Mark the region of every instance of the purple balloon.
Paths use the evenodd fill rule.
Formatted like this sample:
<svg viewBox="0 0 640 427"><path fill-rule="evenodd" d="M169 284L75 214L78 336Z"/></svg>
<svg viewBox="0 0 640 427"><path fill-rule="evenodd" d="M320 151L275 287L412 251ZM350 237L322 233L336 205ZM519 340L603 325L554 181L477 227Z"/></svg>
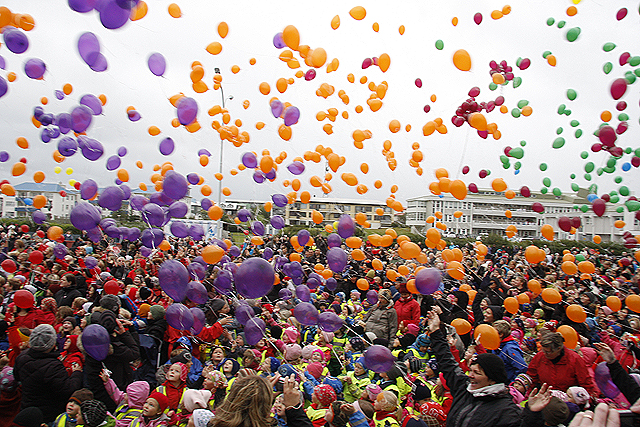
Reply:
<svg viewBox="0 0 640 427"><path fill-rule="evenodd" d="M308 243L310 236L309 230L303 229L297 233L298 244L301 246L305 246Z"/></svg>
<svg viewBox="0 0 640 427"><path fill-rule="evenodd" d="M158 229L150 229L148 228L141 232L141 241L143 245L150 249L159 246L164 238L164 235L162 231Z"/></svg>
<svg viewBox="0 0 640 427"><path fill-rule="evenodd" d="M90 66L90 68L94 71L98 72L102 72L106 70L108 68L108 64L105 56L101 53L97 53L97 54L94 61Z"/></svg>
<svg viewBox="0 0 640 427"><path fill-rule="evenodd" d="M265 178L272 181L276 178L276 173L275 168L272 168L269 172L265 174Z"/></svg>
<svg viewBox="0 0 640 427"><path fill-rule="evenodd" d="M337 231L340 236L345 239L352 236L355 230L355 223L351 217L351 216L344 214L339 218Z"/></svg>
<svg viewBox="0 0 640 427"><path fill-rule="evenodd" d="M303 163L298 161L295 161L286 168L294 175L298 175L302 174L305 170L305 167Z"/></svg>
<svg viewBox="0 0 640 427"><path fill-rule="evenodd" d="M201 203L201 208L206 211L208 211L208 210L213 204L210 199L204 198L206 199L202 199L200 205Z"/></svg>
<svg viewBox="0 0 640 427"><path fill-rule="evenodd" d="M96 6L96 10L98 10L100 16L100 20L103 26L108 29L116 29L121 27L126 24L129 19L131 12L130 8L125 8L120 5L117 0L100 0Z"/></svg>
<svg viewBox="0 0 640 427"><path fill-rule="evenodd" d="M112 211L116 211L120 209L125 196L123 190L118 186L109 186L103 190L98 199L98 205L104 208Z"/></svg>
<svg viewBox="0 0 640 427"><path fill-rule="evenodd" d="M268 260L272 258L273 256L273 249L266 247L262 254L263 259Z"/></svg>
<svg viewBox="0 0 640 427"><path fill-rule="evenodd" d="M304 285L298 285L296 288L296 297L302 301L305 302L310 302L311 298L310 294L310 290L308 286Z"/></svg>
<svg viewBox="0 0 640 427"><path fill-rule="evenodd" d="M610 373L609 369L606 362L600 362L596 367L594 371L594 375L595 381L599 388L606 397L612 399L616 397L620 392L620 391L613 382Z"/></svg>
<svg viewBox="0 0 640 427"><path fill-rule="evenodd" d="M282 217L278 215L275 215L271 217L270 223L274 228L279 229L283 229L285 226L285 221Z"/></svg>
<svg viewBox="0 0 640 427"><path fill-rule="evenodd" d="M60 113L56 118L56 122L59 128L60 132L64 134L68 133L71 129L73 125L73 121L72 116L68 113Z"/></svg>
<svg viewBox="0 0 640 427"><path fill-rule="evenodd" d="M273 267L265 260L261 258L249 258L241 263L234 275L235 283L237 292L247 298L258 298L267 294L272 288L274 283L275 275Z"/></svg>
<svg viewBox="0 0 640 427"><path fill-rule="evenodd" d="M184 176L174 171L169 170L165 175L163 183L163 193L174 200L178 200L186 196L189 190L188 182Z"/></svg>
<svg viewBox="0 0 640 427"><path fill-rule="evenodd" d="M5 27L3 34L3 38L6 46L10 51L16 54L20 54L25 52L29 46L29 42L27 37L25 33L19 29L9 27Z"/></svg>
<svg viewBox="0 0 640 427"><path fill-rule="evenodd" d="M191 333L195 335L199 334L205 326L206 321L204 312L198 307L193 307L189 309L193 315L194 321L193 325L191 329Z"/></svg>
<svg viewBox="0 0 640 427"><path fill-rule="evenodd" d="M259 236L263 236L265 232L265 228L263 224L259 221L255 221L251 226L251 230L254 234Z"/></svg>
<svg viewBox="0 0 640 427"><path fill-rule="evenodd" d="M84 263L86 268L88 269L92 269L96 267L98 263L98 261L95 257L91 256L86 256L84 259Z"/></svg>
<svg viewBox="0 0 640 427"><path fill-rule="evenodd" d="M127 113L128 117L130 121L135 122L141 119L141 115L135 110L129 110Z"/></svg>
<svg viewBox="0 0 640 427"><path fill-rule="evenodd" d="M205 277L207 272L207 267L206 267L201 264L197 262L192 262L187 268L188 271L190 275L190 277L194 277L198 280L204 280Z"/></svg>
<svg viewBox="0 0 640 427"><path fill-rule="evenodd" d="M162 263L158 273L159 283L164 292L176 302L180 302L185 299L187 292L187 286L190 280L188 270L183 264L176 260L167 260Z"/></svg>
<svg viewBox="0 0 640 427"><path fill-rule="evenodd" d="M288 204L288 200L286 196L283 194L276 194L272 195L272 200L275 205L279 207L284 207Z"/></svg>
<svg viewBox="0 0 640 427"><path fill-rule="evenodd" d="M381 345L373 345L364 353L365 364L367 368L377 373L388 372L393 366L395 361L395 357L388 348Z"/></svg>
<svg viewBox="0 0 640 427"><path fill-rule="evenodd" d="M195 281L190 281L187 286L186 297L191 301L198 304L203 304L207 302L208 298L207 291L205 287L201 282ZM199 263L200 267L202 267Z"/></svg>
<svg viewBox="0 0 640 427"><path fill-rule="evenodd" d="M150 55L148 59L148 65L149 69L154 75L158 76L162 76L166 69L166 60L162 54L156 52Z"/></svg>
<svg viewBox="0 0 640 427"><path fill-rule="evenodd" d="M326 289L332 292L336 290L337 288L337 280L332 277L330 277L330 278L326 280L325 285Z"/></svg>
<svg viewBox="0 0 640 427"><path fill-rule="evenodd" d="M161 227L164 223L165 216L162 208L158 205L154 203L148 203L143 207L141 211L143 219L153 226Z"/></svg>
<svg viewBox="0 0 640 427"><path fill-rule="evenodd" d="M281 300L286 300L292 298L293 294L292 293L289 289L285 288L281 288L278 294L278 295Z"/></svg>
<svg viewBox="0 0 640 427"><path fill-rule="evenodd" d="M80 133L85 131L90 125L92 120L92 110L85 106L81 105L81 106L76 107L71 111L72 123L73 124L72 128L76 133Z"/></svg>
<svg viewBox="0 0 640 427"><path fill-rule="evenodd" d="M209 157L211 156L211 153L206 149L200 149L198 152L198 157L202 156L200 155L205 155Z"/></svg>
<svg viewBox="0 0 640 427"><path fill-rule="evenodd" d="M99 209L87 202L82 201L74 206L70 213L70 221L74 227L80 230L89 230L97 227L100 222L101 216Z"/></svg>
<svg viewBox="0 0 640 427"><path fill-rule="evenodd" d="M101 158L104 153L104 149L102 145L99 141L89 138L82 136L78 138L78 144L81 150L83 155L86 159L91 161L95 161Z"/></svg>
<svg viewBox="0 0 640 427"><path fill-rule="evenodd" d="M249 322L249 320L255 316L255 312L252 307L245 302L241 302L235 309L235 316L240 324L245 325Z"/></svg>
<svg viewBox="0 0 640 427"><path fill-rule="evenodd" d="M290 106L292 107L287 108L284 114L284 124L287 126L291 126L297 123L299 119L300 115L300 112L298 108L294 106Z"/></svg>
<svg viewBox="0 0 640 427"><path fill-rule="evenodd" d="M241 254L241 252L240 248L234 245L230 247L228 253L229 255L235 258Z"/></svg>
<svg viewBox="0 0 640 427"><path fill-rule="evenodd" d="M132 209L139 211L148 203L149 203L149 199L141 195L133 195L130 199L129 203Z"/></svg>
<svg viewBox="0 0 640 427"><path fill-rule="evenodd" d="M96 0L68 0L68 4L71 9L77 12L82 13L86 13L94 9L95 4Z"/></svg>
<svg viewBox="0 0 640 427"><path fill-rule="evenodd" d="M250 211L244 208L243 208L239 210L238 211L236 215L242 223L243 222L247 222L251 217L252 219L252 215Z"/></svg>
<svg viewBox="0 0 640 427"><path fill-rule="evenodd" d="M169 206L169 213L171 217L176 218L180 218L185 217L188 212L188 207L185 202L180 201L176 201Z"/></svg>
<svg viewBox="0 0 640 427"><path fill-rule="evenodd" d="M111 155L107 160L106 165L106 169L110 171L112 171L120 167L121 163L121 161L120 157L116 155Z"/></svg>
<svg viewBox="0 0 640 427"><path fill-rule="evenodd" d="M305 326L314 326L318 324L319 318L319 313L315 306L310 303L306 302L300 302L294 309L294 316L298 322Z"/></svg>
<svg viewBox="0 0 640 427"><path fill-rule="evenodd" d="M265 175L261 172L259 171L255 171L253 175L253 178L255 182L259 184L263 183L265 179Z"/></svg>
<svg viewBox="0 0 640 427"><path fill-rule="evenodd" d="M202 225L200 224L192 224L190 227L190 231L189 233L192 238L197 241L202 240L202 239L204 235L204 229Z"/></svg>
<svg viewBox="0 0 640 427"><path fill-rule="evenodd" d="M223 271L219 271L218 275L214 281L214 286L217 291L224 294L229 294L232 289L232 277L233 277L231 272L226 270L221 270Z"/></svg>
<svg viewBox="0 0 640 427"><path fill-rule="evenodd" d="M328 332L334 332L338 330L342 327L344 323L342 319L338 315L332 311L328 311L320 314L319 313L318 324L323 331Z"/></svg>
<svg viewBox="0 0 640 427"><path fill-rule="evenodd" d="M0 97L4 96L7 93L8 89L8 84L6 80L1 76L0 77Z"/></svg>
<svg viewBox="0 0 640 427"><path fill-rule="evenodd" d="M189 330L193 327L194 321L193 315L191 311L184 305L180 303L172 303L166 310L165 318L168 324L174 328L178 330Z"/></svg>
<svg viewBox="0 0 640 427"><path fill-rule="evenodd" d="M6 64L5 61L4 57L0 56L0 69L5 69Z"/></svg>
<svg viewBox="0 0 640 427"><path fill-rule="evenodd" d="M421 294L425 295L429 295L435 292L438 288L440 284L441 280L441 272L434 268L427 268L419 271L415 278L415 284L416 288Z"/></svg>
<svg viewBox="0 0 640 427"><path fill-rule="evenodd" d="M327 243L330 249L331 248L339 248L342 244L342 240L339 235L333 233L328 235L327 239Z"/></svg>
<svg viewBox="0 0 640 427"><path fill-rule="evenodd" d="M57 242L54 247L54 254L57 260L58 259L64 259L64 257L68 254L68 250L66 246L64 244Z"/></svg>
<svg viewBox="0 0 640 427"><path fill-rule="evenodd" d="M97 361L102 361L108 357L110 345L110 337L108 332L102 325L96 324L91 324L86 327L82 333L82 345L87 354Z"/></svg>
<svg viewBox="0 0 640 427"><path fill-rule="evenodd" d="M24 67L25 73L29 78L33 79L37 79L41 78L44 74L46 70L46 64L40 59L36 58L32 58L27 60Z"/></svg>
<svg viewBox="0 0 640 427"><path fill-rule="evenodd" d="M102 104L99 98L94 95L90 94L86 94L81 97L80 104L86 106L91 110L93 115L100 115L102 112Z"/></svg>
<svg viewBox="0 0 640 427"><path fill-rule="evenodd" d="M47 219L46 215L39 210L36 211L32 213L34 214L32 215L33 221L37 224L43 224Z"/></svg>
<svg viewBox="0 0 640 427"><path fill-rule="evenodd" d="M330 269L335 272L342 272L346 268L347 262L347 253L339 247L333 247L327 251L327 261Z"/></svg>
<svg viewBox="0 0 640 427"><path fill-rule="evenodd" d="M379 298L379 297L378 293L374 290L369 290L366 295L366 298L368 302L372 305L374 305L378 302Z"/></svg>
<svg viewBox="0 0 640 427"><path fill-rule="evenodd" d="M78 149L78 145L77 141L73 138L67 136L60 139L57 147L60 154L66 157L70 157L74 155Z"/></svg>
<svg viewBox="0 0 640 427"><path fill-rule="evenodd" d="M100 45L99 41L95 35L90 32L86 32L81 35L78 41L78 50L80 55L83 60L87 65L91 66L97 62L100 51Z"/></svg>
<svg viewBox="0 0 640 427"><path fill-rule="evenodd" d="M270 103L270 105L271 111L274 117L277 118L282 114L284 107L282 103L282 102L277 99L273 99Z"/></svg>
<svg viewBox="0 0 640 427"><path fill-rule="evenodd" d="M181 124L186 126L190 124L197 118L198 108L197 102L193 98L187 97L182 97L177 103L177 116Z"/></svg>
<svg viewBox="0 0 640 427"><path fill-rule="evenodd" d="M191 173L187 175L187 179L190 184L195 185L199 183L200 177L195 173Z"/></svg>
<svg viewBox="0 0 640 427"><path fill-rule="evenodd" d="M159 145L159 150L161 154L165 155L169 155L173 153L175 146L173 139L169 137L167 137L162 140ZM199 178L198 176L198 181L195 182L194 185L198 182L199 182Z"/></svg>
<svg viewBox="0 0 640 427"><path fill-rule="evenodd" d="M5 151L1 151L0 154L0 162L5 162L9 160L9 153Z"/></svg>
<svg viewBox="0 0 640 427"><path fill-rule="evenodd" d="M281 49L285 47L286 45L283 40L282 33L280 32L275 35L273 39L273 43L276 48Z"/></svg>
<svg viewBox="0 0 640 427"><path fill-rule="evenodd" d="M264 338L266 329L266 324L262 319L258 318L251 318L247 323L244 329L245 341L246 345L256 345L260 340Z"/></svg>
<svg viewBox="0 0 640 427"><path fill-rule="evenodd" d="M247 152L242 155L242 164L246 167L250 169L257 167L258 161L257 163L257 158L255 154L251 152Z"/></svg>
<svg viewBox="0 0 640 427"><path fill-rule="evenodd" d="M189 230L185 223L181 221L173 221L171 224L170 229L171 233L176 237L181 238L185 238L189 236Z"/></svg>

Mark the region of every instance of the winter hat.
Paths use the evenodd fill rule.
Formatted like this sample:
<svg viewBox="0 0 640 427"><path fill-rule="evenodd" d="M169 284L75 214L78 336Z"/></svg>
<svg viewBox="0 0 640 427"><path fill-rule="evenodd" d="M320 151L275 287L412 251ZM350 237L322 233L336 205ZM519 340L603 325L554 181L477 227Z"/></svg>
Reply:
<svg viewBox="0 0 640 427"><path fill-rule="evenodd" d="M502 383L506 384L508 381L503 360L498 355L491 353L480 353L472 360L471 365L478 364L483 370L489 379L494 381L497 383Z"/></svg>
<svg viewBox="0 0 640 427"><path fill-rule="evenodd" d="M411 323L407 325L407 333L411 334L415 336L418 336L420 331L420 328L416 325L412 323Z"/></svg>
<svg viewBox="0 0 640 427"><path fill-rule="evenodd" d="M160 408L160 412L164 412L168 406L169 402L168 401L168 397L163 394L155 391L150 394L149 399L155 399L158 404Z"/></svg>
<svg viewBox="0 0 640 427"><path fill-rule="evenodd" d="M106 329L109 334L113 333L117 327L116 315L110 310L106 310L102 312L96 312L92 314L92 319L91 323L98 323ZM93 320L97 317L96 321Z"/></svg>
<svg viewBox="0 0 640 427"><path fill-rule="evenodd" d="M84 421L84 426L89 427L97 427L103 423L106 419L107 415L107 409L106 405L102 402L98 400L87 400L80 405L82 417Z"/></svg>
<svg viewBox="0 0 640 427"><path fill-rule="evenodd" d="M55 345L57 341L57 337L56 333L54 329L51 325L47 324L42 324L37 326L31 333L29 340L30 347L34 350L38 351L45 352L52 349Z"/></svg>
<svg viewBox="0 0 640 427"><path fill-rule="evenodd" d="M496 320L500 320L503 318L504 312L504 308L500 306L494 305L490 305L489 304L488 309L492 312L494 321Z"/></svg>
<svg viewBox="0 0 640 427"><path fill-rule="evenodd" d="M13 372L13 367L5 366L0 372L0 391L11 392L15 390L18 384L15 380Z"/></svg>
<svg viewBox="0 0 640 427"><path fill-rule="evenodd" d="M406 293L410 293L407 288L407 284L406 283L402 283L398 285L397 284L397 289L400 294Z"/></svg>
<svg viewBox="0 0 640 427"><path fill-rule="evenodd" d="M43 421L43 415L41 410L37 407L29 407L20 411L13 420L13 424L22 427L40 427Z"/></svg>
<svg viewBox="0 0 640 427"><path fill-rule="evenodd" d="M92 391L86 388L81 388L83 389L76 390L71 396L68 401L73 401L80 405L84 402L89 400L93 400L94 399L94 395Z"/></svg>
<svg viewBox="0 0 640 427"><path fill-rule="evenodd" d="M42 300L40 305L42 311L56 313L57 311L57 304L54 298L48 297Z"/></svg>
<svg viewBox="0 0 640 427"><path fill-rule="evenodd" d="M283 332L284 336L287 338L290 343L296 343L300 335L298 331L298 330L293 327L287 327Z"/></svg>
<svg viewBox="0 0 640 427"><path fill-rule="evenodd" d="M360 292L356 290L352 290L350 293L350 294L352 297L355 296L358 298L360 298Z"/></svg>
<svg viewBox="0 0 640 427"><path fill-rule="evenodd" d="M141 287L139 290L139 295L141 300L146 300L150 297L152 293L150 289L147 287Z"/></svg>
<svg viewBox="0 0 640 427"><path fill-rule="evenodd" d="M314 387L313 392L316 396L318 400L323 407L328 407L333 402L337 400L337 396L335 390L330 385L326 384L322 384Z"/></svg>
<svg viewBox="0 0 640 427"><path fill-rule="evenodd" d="M551 426L555 426L559 424L564 424L568 418L570 414L567 404L558 398L554 396L552 396L549 402L546 406L542 411L544 419L546 424Z"/></svg>
<svg viewBox="0 0 640 427"><path fill-rule="evenodd" d="M319 348L317 348L312 351L311 356L312 356L317 353L320 355L322 361L324 361L325 357L325 353Z"/></svg>
<svg viewBox="0 0 640 427"><path fill-rule="evenodd" d="M128 385L126 389L127 398L128 406L131 408L142 408L149 395L150 391L150 387L148 381L135 381Z"/></svg>
<svg viewBox="0 0 640 427"><path fill-rule="evenodd" d="M367 370L368 372L368 368L366 366L365 359L364 357L360 357L356 359L354 363L360 364L366 372Z"/></svg>
<svg viewBox="0 0 640 427"><path fill-rule="evenodd" d="M524 387L526 391L527 390L531 387L532 383L532 378L528 375L525 373L520 373L522 374L518 374L514 380L514 383L517 382L521 383Z"/></svg>
<svg viewBox="0 0 640 427"><path fill-rule="evenodd" d="M426 402L419 407L420 414L426 421L427 425L436 425L440 426L446 424L446 414L442 406L435 402ZM435 419L437 423L432 423L431 420Z"/></svg>
<svg viewBox="0 0 640 427"><path fill-rule="evenodd" d="M391 301L392 299L392 295L390 290L388 289L383 289L378 292L379 299L380 298L384 299L387 301Z"/></svg>
<svg viewBox="0 0 640 427"><path fill-rule="evenodd" d="M277 371L281 364L280 360L274 357L269 357L270 366L270 370L273 374L274 373Z"/></svg>
<svg viewBox="0 0 640 427"><path fill-rule="evenodd" d="M231 374L235 376L240 369L240 365L238 361L234 359L229 358L225 358L221 363L220 365L219 365L221 369L223 366L227 361L231 361L232 363L232 365Z"/></svg>
<svg viewBox="0 0 640 427"><path fill-rule="evenodd" d="M210 301L209 301L208 305L211 309L213 311L217 314L224 306L225 305L225 301L221 299L214 299Z"/></svg>
<svg viewBox="0 0 640 427"><path fill-rule="evenodd" d="M212 395L211 391L207 390L202 390L186 389L183 394L183 398L182 398L184 406L187 412L192 412L197 409L206 409L208 402Z"/></svg>
<svg viewBox="0 0 640 427"><path fill-rule="evenodd" d="M374 401L375 401L377 397L382 391L381 387L377 384L371 383L364 388L367 393L369 400Z"/></svg>
<svg viewBox="0 0 640 427"><path fill-rule="evenodd" d="M184 382L185 381L186 381L189 369L187 367L184 363L180 362L176 362L173 364L179 365L181 369L180 380Z"/></svg>
<svg viewBox="0 0 640 427"><path fill-rule="evenodd" d="M77 322L75 317L71 316L67 316L69 317L64 318L63 323L66 322L70 322L74 329L77 325Z"/></svg>
<svg viewBox="0 0 640 427"><path fill-rule="evenodd" d="M153 319L156 320L163 319L165 315L165 309L160 305L152 305L149 311L150 312Z"/></svg>
<svg viewBox="0 0 640 427"><path fill-rule="evenodd" d="M573 386L574 387L569 387L568 391L571 392L571 393L576 404L580 405L584 405L588 403L589 399L589 395L587 391L583 387Z"/></svg>
<svg viewBox="0 0 640 427"><path fill-rule="evenodd" d="M415 346L418 347L428 347L430 343L430 341L427 335L425 334L420 334L416 339Z"/></svg>
<svg viewBox="0 0 640 427"><path fill-rule="evenodd" d="M414 386L413 397L414 402L418 402L425 399L430 399L432 396L431 389L425 384L421 381L416 381Z"/></svg>
<svg viewBox="0 0 640 427"><path fill-rule="evenodd" d="M100 300L100 306L105 309L112 311L114 313L118 313L119 310L121 305L120 300L117 296L113 295L104 295Z"/></svg>
<svg viewBox="0 0 640 427"><path fill-rule="evenodd" d="M205 409L195 409L192 415L193 423L195 427L207 427L208 423L215 415L210 411Z"/></svg>
<svg viewBox="0 0 640 427"><path fill-rule="evenodd" d="M301 355L303 359L308 360L310 360L313 352L318 349L319 349L319 347L315 345L305 345L302 349Z"/></svg>
<svg viewBox="0 0 640 427"><path fill-rule="evenodd" d="M388 347L389 345L389 340L384 338L377 338L372 341L373 345L380 345L384 347Z"/></svg>
<svg viewBox="0 0 640 427"><path fill-rule="evenodd" d="M324 368L321 363L315 362L314 363L310 363L307 367L307 372L313 376L316 380L319 380L322 374Z"/></svg>
<svg viewBox="0 0 640 427"><path fill-rule="evenodd" d="M364 341L359 337L354 337L350 338L349 342L354 351L359 352L364 350Z"/></svg>
<svg viewBox="0 0 640 427"><path fill-rule="evenodd" d="M285 360L290 361L292 361L298 359L302 354L302 348L297 344L288 344L285 346L284 357L285 355Z"/></svg>
<svg viewBox="0 0 640 427"><path fill-rule="evenodd" d="M430 367L436 375L439 373L437 360L436 360L435 357L431 358L426 361L426 365Z"/></svg>
<svg viewBox="0 0 640 427"><path fill-rule="evenodd" d="M170 360L171 364L179 362L186 365L188 363L192 361L192 354L187 350L185 350L172 357Z"/></svg>
<svg viewBox="0 0 640 427"><path fill-rule="evenodd" d="M140 305L138 315L142 318L146 318L149 312L151 307L149 304L145 303L144 303Z"/></svg>

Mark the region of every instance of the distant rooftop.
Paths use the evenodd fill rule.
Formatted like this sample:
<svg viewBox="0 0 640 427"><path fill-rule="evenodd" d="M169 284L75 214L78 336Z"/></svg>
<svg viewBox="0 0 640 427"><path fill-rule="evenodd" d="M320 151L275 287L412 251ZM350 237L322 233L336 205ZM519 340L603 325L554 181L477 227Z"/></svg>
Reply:
<svg viewBox="0 0 640 427"><path fill-rule="evenodd" d="M42 183L28 182L24 182L13 186L16 191L44 192L56 192L64 191L68 193L75 193L78 191L73 188L67 188L59 183Z"/></svg>

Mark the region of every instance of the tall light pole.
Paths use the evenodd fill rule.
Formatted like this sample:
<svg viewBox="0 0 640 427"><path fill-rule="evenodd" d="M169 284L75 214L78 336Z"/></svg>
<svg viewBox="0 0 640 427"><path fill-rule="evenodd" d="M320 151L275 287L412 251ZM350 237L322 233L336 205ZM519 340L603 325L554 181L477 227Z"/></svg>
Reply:
<svg viewBox="0 0 640 427"><path fill-rule="evenodd" d="M219 172L222 176L223 162L223 140L224 139L220 138L220 145L219 168ZM216 236L218 239L222 239L222 218L218 222L216 230ZM222 208L221 204L222 192L222 180L219 180L218 187L218 205ZM225 102L226 100L224 94L222 83L220 83L220 89L222 101L222 108L225 109ZM221 74L220 69L216 67L214 70L215 74ZM234 96L231 96L227 99L232 100Z"/></svg>

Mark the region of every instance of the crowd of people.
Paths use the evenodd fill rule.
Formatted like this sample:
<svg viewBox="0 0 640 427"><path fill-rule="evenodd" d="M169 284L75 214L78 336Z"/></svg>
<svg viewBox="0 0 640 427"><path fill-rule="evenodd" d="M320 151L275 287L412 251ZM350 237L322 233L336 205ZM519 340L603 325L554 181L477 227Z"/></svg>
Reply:
<svg viewBox="0 0 640 427"><path fill-rule="evenodd" d="M402 259L395 244L386 248L366 245L362 262L350 258L345 271L333 274L337 284L332 291L323 283L311 289L310 302L321 312L334 312L343 322L333 333L295 318L295 307L300 301L294 282L280 270L278 260L297 253L286 235L266 238L260 247L246 241L238 256L227 262L239 264L251 257L265 257L280 273L271 292L258 299L245 299L233 291L217 289L214 281L224 266L209 265L202 283L207 291L207 302L173 301L160 286L157 274L163 262L174 259L187 266L196 261L204 244L187 239L171 239L169 247L142 257L140 244L105 238L98 243L79 237L61 242L49 241L43 231L9 225L0 227L2 301L0 327L0 426L111 427L351 426L356 427L617 425L619 410L639 411L640 381L640 320L638 262L630 252L616 256L604 251L577 248L558 254L545 249L546 259L532 266L527 260L524 249L491 247L480 258L471 243L459 248L466 275L460 280L447 275L448 257L438 250L423 247L424 265ZM167 309L175 302L203 309L206 323L198 330L178 330L167 323ZM320 236L298 256L305 278L326 264L327 240ZM415 276L424 266L442 271L442 284L428 296L416 293ZM246 316L235 315L247 307L266 325L261 339L253 345L245 334ZM96 359L93 340L83 335L90 325L100 325L108 332L108 355ZM592 262L595 272L568 274L560 267L565 260L578 258ZM374 348L389 351L394 360L382 370L372 354ZM548 288L561 297L556 301L545 296Z"/></svg>

